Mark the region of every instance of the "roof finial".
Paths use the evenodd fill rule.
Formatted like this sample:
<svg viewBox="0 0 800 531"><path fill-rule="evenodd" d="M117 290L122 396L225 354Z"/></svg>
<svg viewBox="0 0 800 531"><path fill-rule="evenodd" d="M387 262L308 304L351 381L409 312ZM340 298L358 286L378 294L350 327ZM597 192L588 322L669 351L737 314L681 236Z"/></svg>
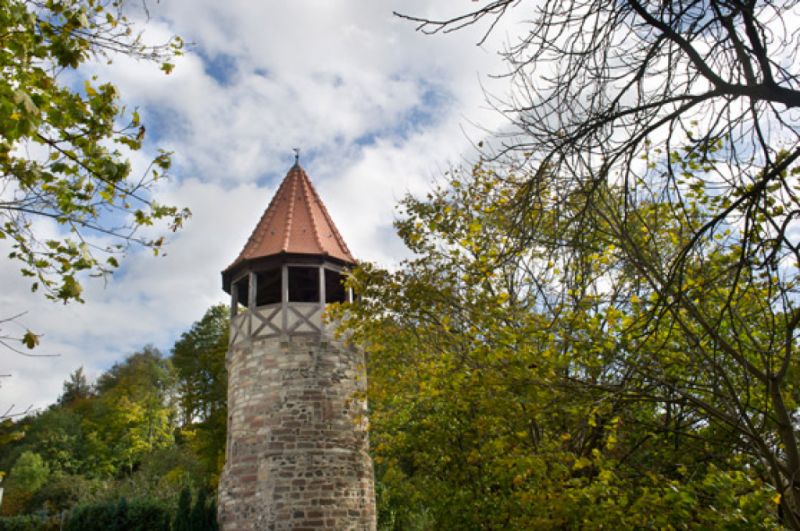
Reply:
<svg viewBox="0 0 800 531"><path fill-rule="evenodd" d="M295 153L295 165L299 165L300 148L298 147L294 147L296 148L292 148Z"/></svg>

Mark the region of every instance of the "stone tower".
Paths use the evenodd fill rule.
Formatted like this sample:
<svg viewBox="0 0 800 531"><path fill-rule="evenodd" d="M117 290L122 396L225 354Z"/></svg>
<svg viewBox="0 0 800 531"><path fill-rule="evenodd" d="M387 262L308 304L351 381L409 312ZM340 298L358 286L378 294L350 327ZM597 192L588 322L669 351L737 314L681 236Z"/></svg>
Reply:
<svg viewBox="0 0 800 531"><path fill-rule="evenodd" d="M343 273L355 263L353 258L302 167L297 162L287 174L238 258L222 273L223 287L232 297L231 339L228 355L228 427L226 461L219 487L219 519L223 530L280 530L285 529L374 530L376 525L372 462L369 458L364 390L366 384L363 353L337 341L322 320L325 303L346 301L351 297L342 284Z"/></svg>

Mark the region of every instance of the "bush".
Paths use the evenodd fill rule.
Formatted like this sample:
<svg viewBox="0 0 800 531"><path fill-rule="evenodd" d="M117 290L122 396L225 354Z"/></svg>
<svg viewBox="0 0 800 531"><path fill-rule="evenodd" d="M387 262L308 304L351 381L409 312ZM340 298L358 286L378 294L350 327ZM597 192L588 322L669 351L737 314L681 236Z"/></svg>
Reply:
<svg viewBox="0 0 800 531"><path fill-rule="evenodd" d="M122 498L118 502L110 501L79 505L70 512L64 530L69 531L170 531L170 522L171 508L156 500L148 499L136 499L129 502Z"/></svg>
<svg viewBox="0 0 800 531"><path fill-rule="evenodd" d="M102 481L90 479L80 475L61 475L49 481L38 490L29 503L29 512L41 511L49 513L53 513L71 509L82 501L90 504L104 488Z"/></svg>
<svg viewBox="0 0 800 531"><path fill-rule="evenodd" d="M185 486L181 492L176 513L173 523L172 531L191 531L191 491L189 486Z"/></svg>
<svg viewBox="0 0 800 531"><path fill-rule="evenodd" d="M181 493L173 524L172 531L218 531L218 526L216 516L216 504L214 498L209 499L208 492L204 487L200 489L193 504L191 490L187 485Z"/></svg>
<svg viewBox="0 0 800 531"><path fill-rule="evenodd" d="M28 513L28 508L33 497L32 493L21 490L12 484L5 488L2 503L0 507L0 515L5 516L11 516L22 515Z"/></svg>
<svg viewBox="0 0 800 531"><path fill-rule="evenodd" d="M19 515L17 516L4 516L0 517L0 531L45 531L58 530L60 517L56 516L48 518L48 517L33 515Z"/></svg>
<svg viewBox="0 0 800 531"><path fill-rule="evenodd" d="M190 518L191 527L192 531L218 531L216 504L214 497L209 498L208 491L202 487L192 508Z"/></svg>
<svg viewBox="0 0 800 531"><path fill-rule="evenodd" d="M10 472L9 479L11 481L22 490L33 493L46 483L50 473L49 467L42 457L38 454L30 451L24 451L15 463Z"/></svg>

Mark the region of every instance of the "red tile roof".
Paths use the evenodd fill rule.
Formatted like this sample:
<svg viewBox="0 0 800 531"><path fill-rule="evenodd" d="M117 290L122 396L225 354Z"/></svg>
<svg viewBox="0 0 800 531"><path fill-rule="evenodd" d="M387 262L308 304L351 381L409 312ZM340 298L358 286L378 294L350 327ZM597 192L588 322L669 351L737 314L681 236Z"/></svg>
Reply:
<svg viewBox="0 0 800 531"><path fill-rule="evenodd" d="M304 170L299 164L295 164L288 172L276 193L238 257L228 269L243 261L283 253L292 253L328 256L352 264L356 263L354 259Z"/></svg>

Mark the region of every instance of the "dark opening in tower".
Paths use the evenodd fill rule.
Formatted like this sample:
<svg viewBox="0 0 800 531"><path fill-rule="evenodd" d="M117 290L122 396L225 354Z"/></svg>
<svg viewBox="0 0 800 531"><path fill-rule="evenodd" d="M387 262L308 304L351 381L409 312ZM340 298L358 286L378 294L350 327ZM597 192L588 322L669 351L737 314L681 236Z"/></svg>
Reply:
<svg viewBox="0 0 800 531"><path fill-rule="evenodd" d="M274 268L256 273L256 306L260 307L270 304L280 303L282 299L281 290L282 282L281 267Z"/></svg>
<svg viewBox="0 0 800 531"><path fill-rule="evenodd" d="M339 303L346 302L347 298L344 283L344 276L335 270L325 269L325 303Z"/></svg>

